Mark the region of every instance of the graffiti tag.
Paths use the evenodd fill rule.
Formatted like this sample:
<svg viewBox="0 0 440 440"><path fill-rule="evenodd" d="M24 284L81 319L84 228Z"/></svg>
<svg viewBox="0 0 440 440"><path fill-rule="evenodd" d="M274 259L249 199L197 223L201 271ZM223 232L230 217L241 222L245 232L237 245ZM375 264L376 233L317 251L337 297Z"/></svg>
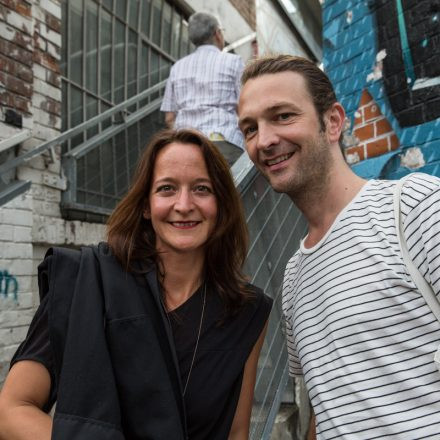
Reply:
<svg viewBox="0 0 440 440"><path fill-rule="evenodd" d="M3 270L5 271L0 271L0 295L6 298L11 294L13 298L16 302L18 299L18 284L17 279L13 276L9 274L7 270Z"/></svg>

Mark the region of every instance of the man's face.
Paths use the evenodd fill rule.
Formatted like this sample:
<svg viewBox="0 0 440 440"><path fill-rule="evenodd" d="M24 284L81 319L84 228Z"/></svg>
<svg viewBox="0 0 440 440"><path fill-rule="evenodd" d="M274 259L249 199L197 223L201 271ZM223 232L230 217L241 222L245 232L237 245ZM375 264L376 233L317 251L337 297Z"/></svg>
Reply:
<svg viewBox="0 0 440 440"><path fill-rule="evenodd" d="M296 72L283 72L274 74L266 74L247 81L242 89L238 109L240 127L244 135L248 154L257 167L269 181L275 191L287 193L292 196L306 190L317 190L324 184L332 161L329 144L325 131L322 130L317 113L303 77Z"/></svg>

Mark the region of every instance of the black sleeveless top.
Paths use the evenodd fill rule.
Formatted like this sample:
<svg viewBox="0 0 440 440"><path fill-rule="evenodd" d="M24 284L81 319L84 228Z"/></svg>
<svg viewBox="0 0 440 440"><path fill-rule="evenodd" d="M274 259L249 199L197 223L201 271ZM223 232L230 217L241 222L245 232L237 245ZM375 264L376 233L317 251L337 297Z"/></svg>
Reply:
<svg viewBox="0 0 440 440"><path fill-rule="evenodd" d="M186 410L189 440L227 440L240 394L244 365L268 318L273 301L260 290L254 287L255 296L238 314L229 318L223 319L224 308L219 296L209 288L207 289L205 310L199 342L184 399ZM184 303L168 315L174 338L181 378L182 386L186 383L190 368L199 329L203 298L203 292L200 288ZM20 360L35 360L46 366L52 378L52 386L50 400L44 409L48 411L56 400L57 391L54 387L54 373L53 356L49 338L47 304L47 295L40 305L30 326L26 339L20 346L11 361L11 365Z"/></svg>

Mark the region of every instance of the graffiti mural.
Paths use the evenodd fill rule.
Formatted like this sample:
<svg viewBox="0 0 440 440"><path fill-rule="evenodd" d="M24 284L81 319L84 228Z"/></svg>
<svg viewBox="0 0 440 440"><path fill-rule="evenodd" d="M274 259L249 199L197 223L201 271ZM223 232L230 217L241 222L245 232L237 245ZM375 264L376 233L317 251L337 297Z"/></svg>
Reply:
<svg viewBox="0 0 440 440"><path fill-rule="evenodd" d="M436 0L373 0L370 5L375 14L377 26L378 49L386 51L386 56L383 61L383 79L389 102L395 116L401 127L407 127L422 124L440 117L440 2Z"/></svg>
<svg viewBox="0 0 440 440"><path fill-rule="evenodd" d="M4 271L0 271L0 296L5 298L12 297L16 301L18 301L18 283L17 279L13 276L9 274L7 270L2 270Z"/></svg>

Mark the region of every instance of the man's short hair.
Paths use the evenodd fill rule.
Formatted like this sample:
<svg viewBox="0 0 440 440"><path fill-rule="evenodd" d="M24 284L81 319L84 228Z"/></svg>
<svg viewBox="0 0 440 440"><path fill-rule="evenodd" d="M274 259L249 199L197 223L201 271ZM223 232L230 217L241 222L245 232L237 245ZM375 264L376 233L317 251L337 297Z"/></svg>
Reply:
<svg viewBox="0 0 440 440"><path fill-rule="evenodd" d="M216 17L210 14L202 12L197 12L190 16L188 23L188 33L190 41L196 46L199 46L203 44L209 44L213 42L213 38L215 33L220 26L219 22Z"/></svg>
<svg viewBox="0 0 440 440"><path fill-rule="evenodd" d="M337 101L333 87L327 75L317 66L311 61L305 58L288 55L275 55L262 57L251 62L245 69L242 76L241 81L243 86L249 80L267 74L274 74L289 71L302 75L305 80L307 88L316 109L321 126L324 130L325 126L323 116L326 111Z"/></svg>

